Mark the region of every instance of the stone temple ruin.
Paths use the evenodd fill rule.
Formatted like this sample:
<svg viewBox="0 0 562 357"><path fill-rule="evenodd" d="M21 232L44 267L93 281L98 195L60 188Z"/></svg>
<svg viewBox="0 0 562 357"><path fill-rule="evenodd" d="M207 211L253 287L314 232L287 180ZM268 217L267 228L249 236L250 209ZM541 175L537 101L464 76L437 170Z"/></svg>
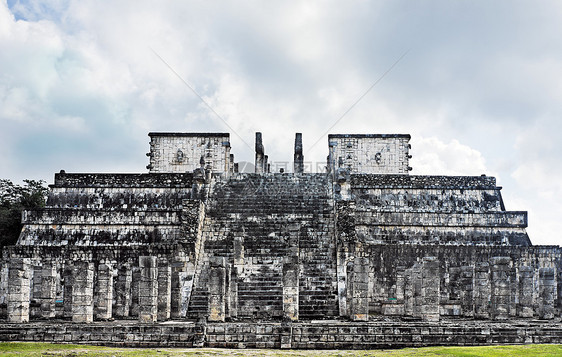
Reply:
<svg viewBox="0 0 562 357"><path fill-rule="evenodd" d="M560 322L562 303L561 249L557 246L533 246L526 232L527 212L505 210L501 190L492 176L409 176L409 135L329 135L329 153L325 173L305 173L301 133L296 136L293 173L272 173L260 134L256 134L255 173L238 173L227 133L150 133L148 174L112 174L56 173L45 209L23 212L24 227L16 245L4 248L1 269L0 300L1 305L0 340L31 340L141 346L188 346L282 348L352 348L417 346L435 344L466 344L562 342Z"/></svg>

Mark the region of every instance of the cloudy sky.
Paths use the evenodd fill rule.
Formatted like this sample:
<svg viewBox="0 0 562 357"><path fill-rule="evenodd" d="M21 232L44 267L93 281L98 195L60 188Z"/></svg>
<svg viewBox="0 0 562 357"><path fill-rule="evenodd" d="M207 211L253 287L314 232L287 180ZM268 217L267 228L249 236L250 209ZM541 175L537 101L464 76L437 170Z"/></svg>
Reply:
<svg viewBox="0 0 562 357"><path fill-rule="evenodd" d="M28 178L52 181L54 172L146 172L149 131L200 131L231 132L232 151L237 161L253 161L253 132L261 130L269 159L280 162L292 160L294 132L303 132L305 161L324 163L327 152L327 131L331 133L411 133L413 174L496 175L508 210L529 210L529 233L534 244L561 244L559 222L562 215L562 147L559 143L562 123L562 3L558 1L152 1L114 1L107 3L92 0L0 1L0 177L17 181ZM198 95L215 111L210 110Z"/></svg>

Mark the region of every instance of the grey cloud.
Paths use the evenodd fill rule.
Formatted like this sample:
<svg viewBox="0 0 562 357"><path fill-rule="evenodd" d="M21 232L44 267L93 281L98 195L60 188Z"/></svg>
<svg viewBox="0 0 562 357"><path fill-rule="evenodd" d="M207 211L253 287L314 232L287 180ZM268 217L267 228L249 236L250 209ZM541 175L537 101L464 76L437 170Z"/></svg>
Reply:
<svg viewBox="0 0 562 357"><path fill-rule="evenodd" d="M562 45L559 40L561 6L554 2L497 2L403 1L347 3L236 2L117 2L108 7L95 2L63 1L52 4L12 1L8 2L17 19L37 29L17 43L0 33L0 66L10 69L10 76L0 76L0 91L3 108L13 108L23 114L23 118L1 117L0 147L7 157L3 158L6 177L51 179L53 171L146 171L147 131L231 131L150 51L154 48L252 147L254 131L263 131L266 150L272 160L291 161L294 132L302 132L306 150L407 49L411 52L334 128L333 132L403 132L444 143L459 142L452 146L458 162L446 146L427 154L423 163L427 169L450 166L461 172L466 165L497 173L506 191L521 192L521 203L542 214L535 198L544 193L540 187L562 179L560 146L554 144L561 129L560 85ZM231 132L232 149L238 160L253 162L253 151ZM323 138L310 152L305 152L305 160L323 162L327 153L327 138ZM532 165L553 175L519 177L512 174ZM16 87L28 95L19 102L5 93ZM429 159L434 153L438 158L435 164ZM423 150L431 150L431 145L423 145Z"/></svg>

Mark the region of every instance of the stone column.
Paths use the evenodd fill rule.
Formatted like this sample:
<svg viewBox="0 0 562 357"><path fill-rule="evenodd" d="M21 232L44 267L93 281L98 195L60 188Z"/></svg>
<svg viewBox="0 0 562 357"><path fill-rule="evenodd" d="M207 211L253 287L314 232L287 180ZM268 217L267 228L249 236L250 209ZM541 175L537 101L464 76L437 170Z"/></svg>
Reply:
<svg viewBox="0 0 562 357"><path fill-rule="evenodd" d="M411 269L410 281L411 287L411 305L408 301L405 306L412 305L412 316L418 318L422 318L422 312L424 303L423 294L423 283L422 274L423 262L416 262Z"/></svg>
<svg viewBox="0 0 562 357"><path fill-rule="evenodd" d="M234 265L230 270L229 288L227 292L227 304L228 316L235 319L238 315L238 268Z"/></svg>
<svg viewBox="0 0 562 357"><path fill-rule="evenodd" d="M131 268L129 264L124 264L118 271L117 279L115 283L115 309L114 314L118 317L128 317L130 309L131 303L132 272Z"/></svg>
<svg viewBox="0 0 562 357"><path fill-rule="evenodd" d="M409 268L405 270L404 283L404 316L414 316L414 286L413 282L414 278L414 268Z"/></svg>
<svg viewBox="0 0 562 357"><path fill-rule="evenodd" d="M229 157L228 174L227 176L229 176L235 172L234 169L234 154L230 154Z"/></svg>
<svg viewBox="0 0 562 357"><path fill-rule="evenodd" d="M171 268L168 263L167 259L158 259L158 308L157 317L159 321L164 321L170 319L171 313Z"/></svg>
<svg viewBox="0 0 562 357"><path fill-rule="evenodd" d="M270 166L268 162L268 155L264 155L263 172L265 173L269 173L269 166Z"/></svg>
<svg viewBox="0 0 562 357"><path fill-rule="evenodd" d="M351 296L350 313L352 321L368 321L369 314L368 293L368 280L369 262L368 258L362 257L355 257L351 274L350 284Z"/></svg>
<svg viewBox="0 0 562 357"><path fill-rule="evenodd" d="M158 287L157 274L158 274L157 259L155 256L139 256L140 277L138 294L139 306L139 322L146 323L156 322L157 318Z"/></svg>
<svg viewBox="0 0 562 357"><path fill-rule="evenodd" d="M533 282L534 272L532 267L528 266L522 266L518 268L519 274L519 282L518 287L519 303L517 309L517 315L520 317L533 317L534 313L533 308Z"/></svg>
<svg viewBox="0 0 562 357"><path fill-rule="evenodd" d="M29 322L30 289L30 276L31 262L29 258L10 258L8 265L8 287L7 306L8 322L15 323L22 323Z"/></svg>
<svg viewBox="0 0 562 357"><path fill-rule="evenodd" d="M294 173L303 173L304 171L304 159L303 152L302 137L302 133L296 133L295 137L294 156Z"/></svg>
<svg viewBox="0 0 562 357"><path fill-rule="evenodd" d="M353 251L356 244L355 219L355 201L336 201L336 207L337 253L336 259L337 269L338 305L339 303L339 316L344 317L350 317L350 310L349 306L351 302L350 283L351 271L348 272L348 265L352 270L353 264L350 260L353 255Z"/></svg>
<svg viewBox="0 0 562 357"><path fill-rule="evenodd" d="M98 272L96 286L95 316L98 319L107 320L112 318L113 287L113 272L111 266L104 264L98 264Z"/></svg>
<svg viewBox="0 0 562 357"><path fill-rule="evenodd" d="M337 278L338 295L339 315L341 317L349 317L349 313L347 297L348 291L347 287L348 283L347 274L348 276L347 269L348 262L347 259L347 252L343 248L339 248L336 253L337 255L336 259L337 261L337 272L336 270Z"/></svg>
<svg viewBox="0 0 562 357"><path fill-rule="evenodd" d="M187 260L186 256L180 255L174 256L174 258L171 268L171 318L178 318L185 317L187 313L187 307L192 291L195 272L195 266L193 262Z"/></svg>
<svg viewBox="0 0 562 357"><path fill-rule="evenodd" d="M72 310L73 278L73 267L71 264L67 264L64 268L63 273L63 281L64 285L63 290L63 317L68 318L72 318Z"/></svg>
<svg viewBox="0 0 562 357"><path fill-rule="evenodd" d="M229 297L229 313L230 317L238 317L238 279L244 276L244 237L240 235L234 237L233 244L233 257L234 263L232 268L230 271L230 292L228 293Z"/></svg>
<svg viewBox="0 0 562 357"><path fill-rule="evenodd" d="M209 321L216 321L225 322L225 304L226 282L226 263L224 257L212 257L210 260L209 284L208 288L209 290Z"/></svg>
<svg viewBox="0 0 562 357"><path fill-rule="evenodd" d="M132 267L131 295L131 303L130 307L129 316L133 316L138 317L139 315L139 290L141 278L141 272L139 266Z"/></svg>
<svg viewBox="0 0 562 357"><path fill-rule="evenodd" d="M93 315L94 271L94 267L93 263L85 261L76 261L73 265L72 273L73 277L72 292L72 322L89 323L93 321Z"/></svg>
<svg viewBox="0 0 562 357"><path fill-rule="evenodd" d="M260 132L256 132L255 143L255 173L264 173L264 147L262 141L262 133Z"/></svg>
<svg viewBox="0 0 562 357"><path fill-rule="evenodd" d="M287 257L286 261L283 265L282 269L283 273L283 317L285 320L298 321L299 317L299 280L298 278L299 266L297 257Z"/></svg>
<svg viewBox="0 0 562 357"><path fill-rule="evenodd" d="M37 263L31 267L30 272L30 319L42 317L41 306L36 302L40 302L42 296L41 294L42 266ZM31 304L31 301L35 302L35 304Z"/></svg>
<svg viewBox="0 0 562 357"><path fill-rule="evenodd" d="M511 298L510 293L510 271L511 257L493 257L491 260L491 308L492 318L496 320L505 320L509 319Z"/></svg>
<svg viewBox="0 0 562 357"><path fill-rule="evenodd" d="M553 319L555 312L555 307L554 303L557 295L556 286L555 272L555 268L539 268L539 319Z"/></svg>
<svg viewBox="0 0 562 357"><path fill-rule="evenodd" d="M475 267L474 278L474 317L480 319L486 319L490 318L491 290L489 267L489 265L486 261L482 263L477 263Z"/></svg>
<svg viewBox="0 0 562 357"><path fill-rule="evenodd" d="M49 260L44 260L41 275L41 295L40 299L41 307L41 316L44 318L54 318L56 314L55 304L56 296L56 283L57 275L56 262Z"/></svg>
<svg viewBox="0 0 562 357"><path fill-rule="evenodd" d="M462 315L466 317L474 317L474 307L473 303L474 293L474 285L473 281L474 277L474 270L473 266L461 266L460 278L461 296L461 303Z"/></svg>
<svg viewBox="0 0 562 357"><path fill-rule="evenodd" d="M423 321L439 321L440 317L439 307L440 299L440 275L439 262L436 257L424 257L422 264L422 300L421 313Z"/></svg>

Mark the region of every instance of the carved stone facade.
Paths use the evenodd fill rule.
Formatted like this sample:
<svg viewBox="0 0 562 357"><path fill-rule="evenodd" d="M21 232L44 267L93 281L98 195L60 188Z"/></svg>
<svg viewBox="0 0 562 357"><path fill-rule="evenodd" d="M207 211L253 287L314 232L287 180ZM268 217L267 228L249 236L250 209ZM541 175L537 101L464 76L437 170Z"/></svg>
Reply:
<svg viewBox="0 0 562 357"><path fill-rule="evenodd" d="M215 173L227 174L233 171L233 163L234 157L230 153L230 137L228 133L148 133L151 139L150 144L150 152L146 154L150 159L150 163L147 167L150 173L180 173L191 172L200 167L211 170Z"/></svg>
<svg viewBox="0 0 562 357"><path fill-rule="evenodd" d="M330 135L328 173L303 173L302 135L295 136L295 173L270 173L261 134L256 135L256 173L237 173L226 134L151 133L150 172L146 174L56 174L45 209L23 212L24 227L17 245L4 248L1 268L0 305L8 322L18 323L39 319L65 319L85 323L96 320L137 319L140 325L173 319L183 321L296 323L323 319L367 323L393 318L432 323L447 320L486 319L496 321L519 319L559 320L562 306L561 251L559 246L532 246L526 231L527 213L505 211L500 190L493 177L408 176L409 135ZM280 348L297 342L281 328ZM194 337L193 346L204 345Z"/></svg>

